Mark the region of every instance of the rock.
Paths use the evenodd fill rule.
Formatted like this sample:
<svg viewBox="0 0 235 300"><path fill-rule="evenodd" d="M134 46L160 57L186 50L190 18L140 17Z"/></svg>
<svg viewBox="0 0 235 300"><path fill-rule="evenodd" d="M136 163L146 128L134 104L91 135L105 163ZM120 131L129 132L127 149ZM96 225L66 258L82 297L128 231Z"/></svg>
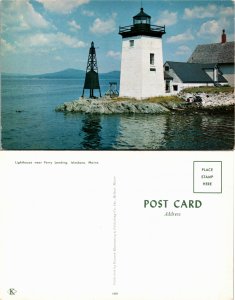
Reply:
<svg viewBox="0 0 235 300"><path fill-rule="evenodd" d="M235 103L235 101L234 94L230 93L209 94L203 93L185 93L181 92L179 96L183 100L191 103L192 102L197 102L197 99L201 99L201 101L200 101L203 107L207 107L212 106L210 107L227 106L234 105Z"/></svg>
<svg viewBox="0 0 235 300"><path fill-rule="evenodd" d="M123 113L132 114L136 113L147 114L151 114L169 112L169 109L157 103L145 103L141 101L140 102L128 100L122 101L115 101L108 99L92 99L87 100L82 99L76 100L72 102L68 102L61 105L56 108L56 111L71 112L80 112L94 114L114 114L112 113L119 114Z"/></svg>
<svg viewBox="0 0 235 300"><path fill-rule="evenodd" d="M180 92L179 97L184 101L180 102L169 101L167 98L159 103L158 102L144 101L139 101L132 99L118 100L118 98L111 99L108 97L104 97L97 99L87 99L81 98L77 100L71 102L67 102L57 107L55 111L68 112L78 112L90 114L120 114L124 113L129 114L152 114L167 113L171 111L192 110L205 109L218 111L225 108L226 111L234 105L235 101L233 94L220 93L220 94L192 93L186 93Z"/></svg>

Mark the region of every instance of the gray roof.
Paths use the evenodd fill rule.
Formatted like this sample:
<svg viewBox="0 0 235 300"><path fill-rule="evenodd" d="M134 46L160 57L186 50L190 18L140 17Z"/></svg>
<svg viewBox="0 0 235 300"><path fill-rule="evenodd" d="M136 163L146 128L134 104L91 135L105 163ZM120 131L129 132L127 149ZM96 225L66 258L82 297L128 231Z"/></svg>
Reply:
<svg viewBox="0 0 235 300"><path fill-rule="evenodd" d="M198 45L188 60L188 62L193 63L216 63L220 64L229 63L234 63L234 47L235 43L233 42L228 42L224 43L216 43L210 44Z"/></svg>
<svg viewBox="0 0 235 300"><path fill-rule="evenodd" d="M208 69L214 69L215 65L216 64L201 64L195 63L175 62L168 61L166 62L169 66L176 74L181 80L182 82L187 83L212 83L214 82L210 76L203 70ZM219 72L218 81L221 82L227 82L227 81ZM169 75L169 73L165 72Z"/></svg>
<svg viewBox="0 0 235 300"><path fill-rule="evenodd" d="M143 8L141 8L139 13L132 18L139 19L140 19L140 20L144 18L151 18L151 16L149 16L149 15L145 13Z"/></svg>

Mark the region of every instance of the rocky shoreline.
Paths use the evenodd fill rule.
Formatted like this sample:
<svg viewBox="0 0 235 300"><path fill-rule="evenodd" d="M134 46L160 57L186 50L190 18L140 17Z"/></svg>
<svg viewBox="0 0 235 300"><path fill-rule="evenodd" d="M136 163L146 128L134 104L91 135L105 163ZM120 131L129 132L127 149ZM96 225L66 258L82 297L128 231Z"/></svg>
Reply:
<svg viewBox="0 0 235 300"><path fill-rule="evenodd" d="M235 98L233 93L220 93L216 94L212 93L180 93L178 96L183 100L187 102L188 99L196 101L194 100L198 97L200 97L202 101L201 103L203 107L215 107L226 106L230 106L235 104Z"/></svg>
<svg viewBox="0 0 235 300"><path fill-rule="evenodd" d="M104 97L97 99L87 99L81 98L58 106L55 110L58 112L64 112L77 113L77 112L89 114L120 114L124 113L131 114L153 114L168 113L173 111L178 112L198 111L233 112L234 108L235 100L233 93L220 93L216 94L196 93L181 93L173 100L169 97L159 97L162 99L152 98L146 100L124 99Z"/></svg>

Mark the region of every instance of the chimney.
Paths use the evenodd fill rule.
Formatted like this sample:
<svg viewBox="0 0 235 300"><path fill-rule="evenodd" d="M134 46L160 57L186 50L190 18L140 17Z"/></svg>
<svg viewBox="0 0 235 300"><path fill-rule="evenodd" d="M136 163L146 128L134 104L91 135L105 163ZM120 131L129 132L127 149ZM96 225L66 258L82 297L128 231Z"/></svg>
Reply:
<svg viewBox="0 0 235 300"><path fill-rule="evenodd" d="M222 44L226 43L226 37L225 30L223 29L221 37L221 42Z"/></svg>

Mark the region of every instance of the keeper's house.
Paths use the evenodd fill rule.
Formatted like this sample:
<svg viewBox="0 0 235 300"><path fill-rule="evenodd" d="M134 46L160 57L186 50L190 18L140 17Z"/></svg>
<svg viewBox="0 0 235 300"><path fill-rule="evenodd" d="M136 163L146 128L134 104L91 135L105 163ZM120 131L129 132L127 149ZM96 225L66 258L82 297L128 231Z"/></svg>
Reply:
<svg viewBox="0 0 235 300"><path fill-rule="evenodd" d="M206 44L197 46L187 62L175 62L167 61L164 65L164 71L165 89L166 93L176 94L183 89L188 87L222 85L227 85L234 86L234 42L226 42L226 35L224 29L221 36L221 43Z"/></svg>
<svg viewBox="0 0 235 300"><path fill-rule="evenodd" d="M226 42L226 35L224 29L221 36L221 43L206 44L197 46L192 54L188 60L189 63L200 63L204 64L205 63L216 64L222 73L224 78L226 79L229 85L234 86L234 53L235 45L234 41L232 42Z"/></svg>
<svg viewBox="0 0 235 300"><path fill-rule="evenodd" d="M166 93L176 94L185 88L191 87L204 86L225 85L229 84L225 78L224 78L220 70L216 64L201 64L197 63L177 62L166 61L164 65L164 69L165 87Z"/></svg>

